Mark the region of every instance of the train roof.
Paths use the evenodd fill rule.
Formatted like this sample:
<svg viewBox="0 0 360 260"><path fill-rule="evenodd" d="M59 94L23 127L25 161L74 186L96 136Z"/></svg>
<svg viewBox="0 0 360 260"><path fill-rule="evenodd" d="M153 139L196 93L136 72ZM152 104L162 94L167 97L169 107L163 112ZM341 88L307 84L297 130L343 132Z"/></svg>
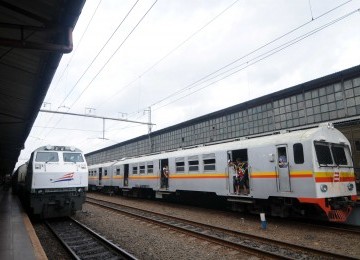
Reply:
<svg viewBox="0 0 360 260"><path fill-rule="evenodd" d="M119 161L110 161L112 162L107 162L94 165L91 165L87 168L91 169L95 167L108 167L113 165Z"/></svg>
<svg viewBox="0 0 360 260"><path fill-rule="evenodd" d="M43 151L60 151L77 152L82 152L81 150L75 147L71 146L62 146L49 145L45 146L42 146L34 150L34 152Z"/></svg>
<svg viewBox="0 0 360 260"><path fill-rule="evenodd" d="M144 161L149 161L171 157L182 157L203 154L208 154L213 153L216 151L222 151L244 149L270 145L273 144L277 145L284 144L293 144L299 142L303 143L307 141L311 142L316 140L321 141L349 144L349 143L345 136L338 130L334 128L332 124L328 123L319 125L319 127L289 132L281 132L278 134L271 135L238 140L224 143L206 145L189 148L185 148L180 150L136 157L128 158L124 158L115 162L111 162L106 166L119 165L126 163L138 162L140 157ZM95 166L104 165L105 164L99 164Z"/></svg>

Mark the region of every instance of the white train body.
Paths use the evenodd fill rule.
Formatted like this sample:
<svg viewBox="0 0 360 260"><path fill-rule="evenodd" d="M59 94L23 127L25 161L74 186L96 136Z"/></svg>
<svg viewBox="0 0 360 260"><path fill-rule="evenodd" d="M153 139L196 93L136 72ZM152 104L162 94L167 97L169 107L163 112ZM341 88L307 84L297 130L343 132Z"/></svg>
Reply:
<svg viewBox="0 0 360 260"><path fill-rule="evenodd" d="M32 152L29 162L26 165L25 172L20 165L17 178L17 184L20 195L25 203L30 209L33 214L41 216L45 218L65 216L73 214L76 210L80 210L85 199L85 192L88 187L88 170L86 161L82 152L78 149L72 147L60 146L45 146L39 148Z"/></svg>
<svg viewBox="0 0 360 260"><path fill-rule="evenodd" d="M356 197L355 178L351 155L350 145L345 136L330 124L324 124L317 128L295 131L260 137L169 152L146 156L121 160L102 165L89 165L89 185L109 189L119 189L124 191L139 190L154 190L158 197L172 193L177 194L184 191L191 191L212 193L224 197L236 207L242 208L244 201L248 209L254 211L269 210L272 215L285 216L295 212L299 214L308 214L315 209L331 221L345 221L351 210ZM249 183L249 195L235 195L234 178L236 173L228 163L229 159L233 161L238 158L248 163ZM170 175L167 187L163 187L163 177L162 169L165 165L169 166ZM279 156L285 154L287 158L287 163L279 164ZM105 179L98 172L106 170L108 174Z"/></svg>

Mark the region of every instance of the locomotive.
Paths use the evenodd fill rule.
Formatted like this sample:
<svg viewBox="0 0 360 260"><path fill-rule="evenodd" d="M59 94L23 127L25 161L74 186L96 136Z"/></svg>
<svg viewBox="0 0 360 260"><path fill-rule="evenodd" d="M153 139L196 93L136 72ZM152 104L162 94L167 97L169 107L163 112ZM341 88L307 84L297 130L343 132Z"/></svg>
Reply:
<svg viewBox="0 0 360 260"><path fill-rule="evenodd" d="M44 218L51 218L56 217L69 216L82 209L82 205L85 201L86 191L88 187L88 169L86 161L82 151L74 147L62 146L48 146L40 147L32 152L29 161L19 167L12 176L12 188L13 192L18 194L24 206L28 209L30 214Z"/></svg>
<svg viewBox="0 0 360 260"><path fill-rule="evenodd" d="M202 194L207 194L222 198L233 210L257 213L264 212L273 216L285 217L294 216L322 219L334 222L345 222L354 207L357 196L355 182L355 178L350 145L345 136L330 123L326 123L313 128L290 131L284 131L274 134L249 138L243 138L221 143L204 145L132 158L125 158L115 161L89 166L89 189L93 189L136 195L149 193L158 198L165 198L171 196L180 196L190 192L193 200ZM247 164L249 194L237 194L234 183L236 172L229 162L239 160ZM168 185L164 186L165 175L163 170L168 167L169 172Z"/></svg>

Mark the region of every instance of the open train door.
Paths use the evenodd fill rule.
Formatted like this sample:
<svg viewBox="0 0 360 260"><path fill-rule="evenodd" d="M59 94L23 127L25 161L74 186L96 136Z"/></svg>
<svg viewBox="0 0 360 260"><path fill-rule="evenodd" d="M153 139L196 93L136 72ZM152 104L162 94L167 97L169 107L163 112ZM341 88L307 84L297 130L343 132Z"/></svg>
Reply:
<svg viewBox="0 0 360 260"><path fill-rule="evenodd" d="M283 192L287 192L291 191L290 175L289 166L289 161L287 145L278 145L277 148L277 176L278 182L277 180L278 187L277 187L279 191Z"/></svg>
<svg viewBox="0 0 360 260"><path fill-rule="evenodd" d="M123 185L124 187L128 187L129 170L129 164L125 164L124 167L124 180Z"/></svg>
<svg viewBox="0 0 360 260"><path fill-rule="evenodd" d="M228 175L229 191L230 194L235 194L236 189L235 184L235 180L237 172L236 173L235 167L230 163L235 163L237 159L238 160L241 162L247 162L248 160L248 154L247 149L241 149L237 150L232 150L227 152L228 162L227 171Z"/></svg>
<svg viewBox="0 0 360 260"><path fill-rule="evenodd" d="M163 189L168 189L169 187L169 178L166 177L165 171L165 167L167 167L168 170L169 168L169 164L168 159L162 159L159 161L160 173L160 188Z"/></svg>

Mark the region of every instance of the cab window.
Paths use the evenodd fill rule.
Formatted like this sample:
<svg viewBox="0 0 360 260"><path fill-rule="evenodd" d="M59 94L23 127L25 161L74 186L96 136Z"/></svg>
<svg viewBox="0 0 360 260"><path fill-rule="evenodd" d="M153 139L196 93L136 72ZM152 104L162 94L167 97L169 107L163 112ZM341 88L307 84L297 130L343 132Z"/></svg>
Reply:
<svg viewBox="0 0 360 260"><path fill-rule="evenodd" d="M35 159L36 162L57 162L59 161L58 154L57 152L37 152Z"/></svg>

